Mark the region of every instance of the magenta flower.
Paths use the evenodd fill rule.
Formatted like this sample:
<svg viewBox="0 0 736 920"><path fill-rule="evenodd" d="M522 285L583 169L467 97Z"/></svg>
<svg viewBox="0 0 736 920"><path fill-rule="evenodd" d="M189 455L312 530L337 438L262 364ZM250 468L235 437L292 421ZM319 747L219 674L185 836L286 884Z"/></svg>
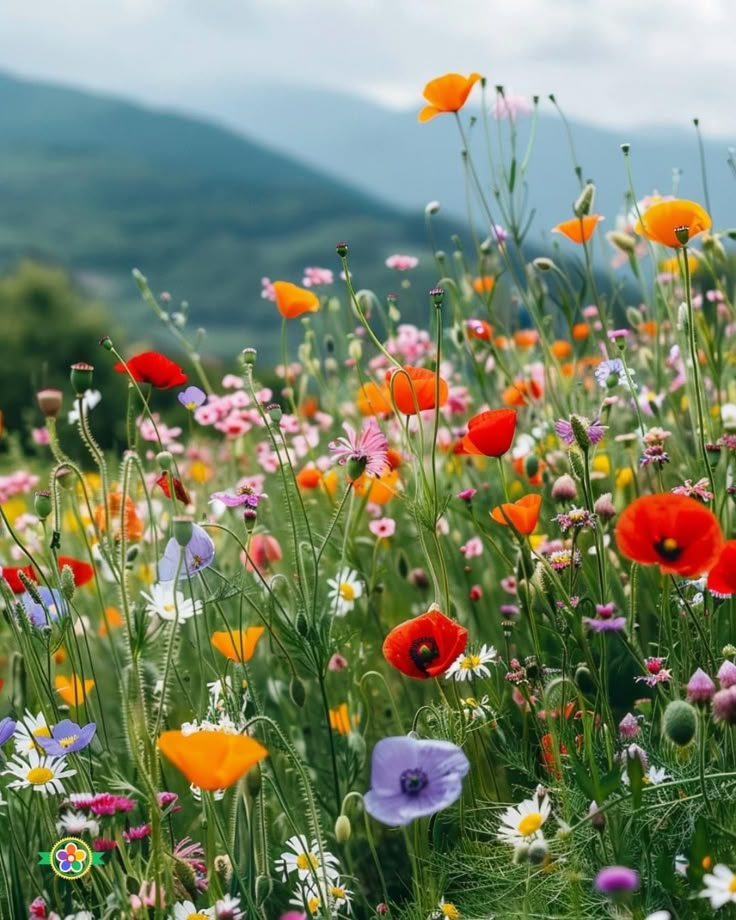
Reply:
<svg viewBox="0 0 736 920"><path fill-rule="evenodd" d="M639 887L640 877L638 871L622 866L610 866L598 871L595 880L595 886L598 891L607 895L615 895L634 891Z"/></svg>
<svg viewBox="0 0 736 920"><path fill-rule="evenodd" d="M400 271L406 271L415 268L418 264L418 258L409 255L399 254L395 254L388 257L385 262L387 267Z"/></svg>
<svg viewBox="0 0 736 920"><path fill-rule="evenodd" d="M214 501L218 501L230 508L242 506L246 506L252 508L257 508L260 499L266 496L258 493L251 485L245 485L235 489L234 493L223 491L210 494L210 503Z"/></svg>
<svg viewBox="0 0 736 920"><path fill-rule="evenodd" d="M728 659L723 662L717 674L717 675L721 689L728 689L736 684L736 665Z"/></svg>
<svg viewBox="0 0 736 920"><path fill-rule="evenodd" d="M637 737L641 731L638 719L630 712L623 717L618 726L619 734L621 738L630 739Z"/></svg>
<svg viewBox="0 0 736 920"><path fill-rule="evenodd" d="M407 736L398 736L381 739L373 749L371 773L371 787L364 797L365 810L375 819L390 826L404 826L416 818L432 815L452 805L461 796L463 779L470 769L470 762L460 747L448 741L419 739Z"/></svg>
<svg viewBox="0 0 736 920"><path fill-rule="evenodd" d="M584 617L583 622L590 628L597 632L616 631L622 631L626 623L626 618L622 616L618 617L614 617L615 605L612 601L606 604L596 604L596 618L590 618Z"/></svg>
<svg viewBox="0 0 736 920"><path fill-rule="evenodd" d="M688 702L705 704L711 700L716 691L715 683L703 669L699 668L692 674L687 685L687 698Z"/></svg>
<svg viewBox="0 0 736 920"><path fill-rule="evenodd" d="M375 422L371 419L358 434L347 422L342 425L348 437L341 437L329 443L328 447L341 465L349 463L348 473L353 479L357 478L363 471L379 478L388 468L388 441Z"/></svg>
<svg viewBox="0 0 736 920"><path fill-rule="evenodd" d="M590 445L594 445L601 441L605 434L607 427L600 424L600 419L597 418L591 422L590 420L582 416L574 415L570 417L580 426ZM554 427L556 432L566 444L571 445L577 441L572 421L563 419L559 419L555 422Z"/></svg>

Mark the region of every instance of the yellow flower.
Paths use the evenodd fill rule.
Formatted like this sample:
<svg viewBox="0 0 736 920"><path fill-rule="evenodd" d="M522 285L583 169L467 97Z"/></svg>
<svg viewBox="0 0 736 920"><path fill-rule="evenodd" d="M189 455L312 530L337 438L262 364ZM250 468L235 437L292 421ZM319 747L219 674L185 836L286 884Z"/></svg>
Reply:
<svg viewBox="0 0 736 920"><path fill-rule="evenodd" d="M624 467L626 468L621 468L616 471L615 485L617 490L624 490L633 482L634 476L630 467Z"/></svg>

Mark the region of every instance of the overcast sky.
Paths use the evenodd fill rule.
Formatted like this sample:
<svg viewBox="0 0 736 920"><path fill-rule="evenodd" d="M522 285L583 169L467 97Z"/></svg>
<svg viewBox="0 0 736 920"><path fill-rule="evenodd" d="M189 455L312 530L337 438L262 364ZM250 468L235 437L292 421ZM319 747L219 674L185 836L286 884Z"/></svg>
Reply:
<svg viewBox="0 0 736 920"><path fill-rule="evenodd" d="M736 2L732 0L29 0L9 0L0 11L0 69L112 92L157 104L206 108L216 116L218 96L242 86L252 93L254 81L291 82L359 93L395 106L420 107L422 85L444 71L481 72L491 85L502 84L515 93L545 97L553 91L566 114L575 119L623 129L641 125L676 125L686 129L696 115L705 134L736 141Z"/></svg>

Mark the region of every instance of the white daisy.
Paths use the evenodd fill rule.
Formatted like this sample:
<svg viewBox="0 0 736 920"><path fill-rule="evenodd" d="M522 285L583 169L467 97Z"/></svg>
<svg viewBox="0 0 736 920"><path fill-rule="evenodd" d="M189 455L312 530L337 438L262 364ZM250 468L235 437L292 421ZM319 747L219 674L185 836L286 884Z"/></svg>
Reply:
<svg viewBox="0 0 736 920"><path fill-rule="evenodd" d="M233 897L229 895L225 895L223 899L218 899L215 906L215 915L218 920L245 920L246 915L240 906L240 896Z"/></svg>
<svg viewBox="0 0 736 920"><path fill-rule="evenodd" d="M501 815L501 825L498 830L497 839L516 847L528 844L537 839L543 839L541 828L550 815L551 807L546 791L541 787L537 787L534 797L521 803L517 806L511 806Z"/></svg>
<svg viewBox="0 0 736 920"><path fill-rule="evenodd" d="M82 399L82 408L86 417L91 409L93 409L102 399L101 391L88 389L84 393ZM68 412L68 424L76 424L79 420L79 402L75 401L74 408Z"/></svg>
<svg viewBox="0 0 736 920"><path fill-rule="evenodd" d="M14 737L15 752L21 755L25 755L32 751L41 751L40 746L33 740L38 736L51 738L51 730L42 712L35 716L27 709L23 718L18 720Z"/></svg>
<svg viewBox="0 0 736 920"><path fill-rule="evenodd" d="M666 772L665 768L658 768L654 766L650 766L647 772L643 777L643 783L647 785L657 785L670 778ZM626 786L630 785L630 781L628 771L624 768L622 775L622 781Z"/></svg>
<svg viewBox="0 0 736 920"><path fill-rule="evenodd" d="M281 866L284 880L295 870L298 874L299 880L314 879L316 874L320 879L325 874L329 880L335 880L339 878L338 859L333 854L323 849L321 855L317 840L312 840L311 845L303 835L296 835L287 840L285 846L290 849L280 855ZM324 861L324 868L321 860L320 855Z"/></svg>
<svg viewBox="0 0 736 920"><path fill-rule="evenodd" d="M720 863L713 866L713 873L707 873L702 877L706 887L700 892L699 896L709 898L713 910L718 909L729 903L736 903L736 875L725 865Z"/></svg>
<svg viewBox="0 0 736 920"><path fill-rule="evenodd" d="M164 620L173 621L178 617L179 622L183 622L202 612L202 603L185 597L184 593L175 589L174 581L156 583L152 586L150 595L142 591L142 596L147 602L146 612L151 616L156 615Z"/></svg>
<svg viewBox="0 0 736 920"><path fill-rule="evenodd" d="M363 586L356 573L348 567L343 567L335 579L328 580L327 584L331 588L328 597L331 602L332 610L336 616L344 616L353 609L356 600L363 595Z"/></svg>
<svg viewBox="0 0 736 920"><path fill-rule="evenodd" d="M98 822L86 816L82 812L67 810L56 824L57 832L62 836L68 834L77 836L82 833L87 832L93 837L99 836L99 826Z"/></svg>
<svg viewBox="0 0 736 920"><path fill-rule="evenodd" d="M469 680L472 676L485 677L490 676L490 672L486 665L497 659L497 652L495 648L483 644L477 653L463 653L452 663L445 673L445 678L450 680L453 676L456 681Z"/></svg>
<svg viewBox="0 0 736 920"><path fill-rule="evenodd" d="M172 916L172 920L210 920L215 917L214 907L200 909L198 910L191 901L178 902L174 906L174 912Z"/></svg>
<svg viewBox="0 0 736 920"><path fill-rule="evenodd" d="M47 794L64 794L65 790L60 780L76 774L76 770L67 770L65 758L52 757L39 753L35 750L31 750L26 755L25 759L17 755L10 761L4 775L12 775L18 778L8 784L8 788L16 789L25 788L31 788L35 791Z"/></svg>

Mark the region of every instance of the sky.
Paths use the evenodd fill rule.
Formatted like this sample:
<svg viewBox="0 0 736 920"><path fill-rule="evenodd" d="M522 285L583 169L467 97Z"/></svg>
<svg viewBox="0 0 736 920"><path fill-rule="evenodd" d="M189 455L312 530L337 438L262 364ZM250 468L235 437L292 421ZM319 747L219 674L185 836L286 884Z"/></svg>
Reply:
<svg viewBox="0 0 736 920"><path fill-rule="evenodd" d="M511 93L545 98L552 92L569 118L612 128L672 126L688 128L697 116L704 135L736 141L736 108L732 100L736 79L736 5L733 0L107 0L12 0L0 11L0 69L112 93L152 104L218 115L218 100L237 91L256 92L263 83L299 84L361 94L392 107L421 108L421 90L427 81L445 72L481 72L492 86L500 83Z"/></svg>

